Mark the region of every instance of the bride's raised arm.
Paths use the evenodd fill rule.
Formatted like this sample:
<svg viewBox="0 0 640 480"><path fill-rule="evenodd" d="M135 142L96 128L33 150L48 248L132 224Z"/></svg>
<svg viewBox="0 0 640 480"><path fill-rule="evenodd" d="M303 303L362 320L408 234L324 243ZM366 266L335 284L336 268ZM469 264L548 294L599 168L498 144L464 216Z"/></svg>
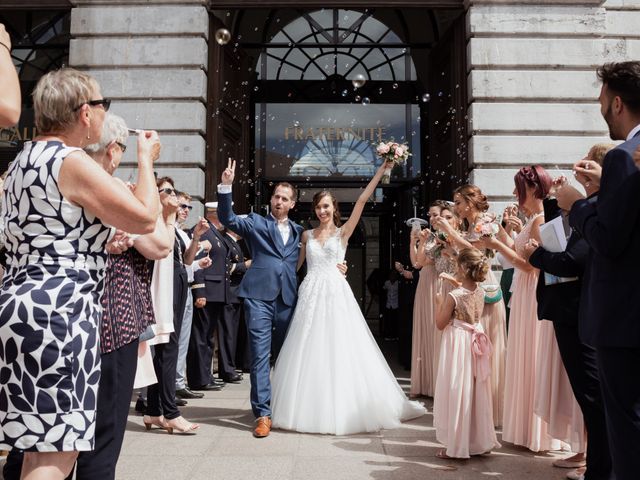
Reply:
<svg viewBox="0 0 640 480"><path fill-rule="evenodd" d="M373 193L383 175L384 171L388 168L392 168L393 164L389 162L383 162L369 183L363 191L356 202L352 213L348 220L341 228L341 235L344 241L348 240L357 226L365 206L367 202Z"/></svg>

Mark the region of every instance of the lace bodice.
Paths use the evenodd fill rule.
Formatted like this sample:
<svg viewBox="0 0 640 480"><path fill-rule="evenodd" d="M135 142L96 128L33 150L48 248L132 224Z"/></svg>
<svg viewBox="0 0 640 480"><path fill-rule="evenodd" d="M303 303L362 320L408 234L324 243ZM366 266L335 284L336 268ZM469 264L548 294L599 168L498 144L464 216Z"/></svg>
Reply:
<svg viewBox="0 0 640 480"><path fill-rule="evenodd" d="M326 240L323 244L314 237L314 230L309 230L306 248L307 274L324 272L339 273L336 265L343 262L345 257L346 247L342 242L341 230L339 227L335 233Z"/></svg>
<svg viewBox="0 0 640 480"><path fill-rule="evenodd" d="M435 268L438 274L443 273L454 273L456 269L456 264L455 260L446 255L443 254L441 247L437 242L428 242L424 247L426 255L433 260Z"/></svg>
<svg viewBox="0 0 640 480"><path fill-rule="evenodd" d="M473 292L463 287L458 287L449 293L453 298L455 303L454 318L460 321L471 324L475 324L480 320L484 307L484 290L479 284Z"/></svg>

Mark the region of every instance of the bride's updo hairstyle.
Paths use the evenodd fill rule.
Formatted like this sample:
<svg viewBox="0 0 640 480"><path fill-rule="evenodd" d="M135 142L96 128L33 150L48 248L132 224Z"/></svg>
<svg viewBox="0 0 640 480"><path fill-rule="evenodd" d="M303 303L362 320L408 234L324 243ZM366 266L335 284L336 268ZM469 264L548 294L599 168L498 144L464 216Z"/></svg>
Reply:
<svg viewBox="0 0 640 480"><path fill-rule="evenodd" d="M461 186L454 190L454 195L457 194L464 198L466 202L472 205L480 212L486 212L489 208L489 204L487 198L487 196L483 194L480 188L475 185L467 184L462 186Z"/></svg>
<svg viewBox="0 0 640 480"><path fill-rule="evenodd" d="M341 216L339 211L337 199L335 197L330 191L326 190L322 190L314 194L312 202L313 206L314 213L315 215L315 210L320 201L325 197L330 197L334 210L333 215L333 222L338 228L341 224Z"/></svg>
<svg viewBox="0 0 640 480"><path fill-rule="evenodd" d="M546 198L552 185L552 179L545 169L539 165L532 165L534 166L524 167L519 170L514 177L514 181L516 188L518 203L521 208L526 200L526 187L532 188L534 191L534 198L542 200Z"/></svg>
<svg viewBox="0 0 640 480"><path fill-rule="evenodd" d="M476 282L483 282L485 280L490 268L489 260L481 251L475 248L464 248L458 253L457 260L459 267L465 276Z"/></svg>

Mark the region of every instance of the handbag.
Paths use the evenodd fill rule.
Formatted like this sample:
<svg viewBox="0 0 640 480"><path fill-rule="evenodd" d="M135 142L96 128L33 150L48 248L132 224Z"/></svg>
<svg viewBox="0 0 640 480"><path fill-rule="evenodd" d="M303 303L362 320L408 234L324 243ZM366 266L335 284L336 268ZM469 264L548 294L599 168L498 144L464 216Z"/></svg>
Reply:
<svg viewBox="0 0 640 480"><path fill-rule="evenodd" d="M152 324L150 324L146 327L145 331L140 334L139 338L139 342L142 342L147 341L153 339L156 335Z"/></svg>
<svg viewBox="0 0 640 480"><path fill-rule="evenodd" d="M482 285L485 294L484 297L484 302L487 304L493 304L498 302L503 299L502 291L500 285L492 284L488 284L486 285Z"/></svg>

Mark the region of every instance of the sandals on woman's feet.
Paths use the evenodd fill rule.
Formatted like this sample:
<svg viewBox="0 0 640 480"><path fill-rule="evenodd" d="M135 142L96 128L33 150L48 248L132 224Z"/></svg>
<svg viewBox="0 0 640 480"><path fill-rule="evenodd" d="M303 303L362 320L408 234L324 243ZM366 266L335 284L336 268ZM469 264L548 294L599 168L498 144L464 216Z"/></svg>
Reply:
<svg viewBox="0 0 640 480"><path fill-rule="evenodd" d="M168 430L167 424L163 416L156 416L158 417L146 415L143 418L143 422L147 431L151 430L154 425L159 428Z"/></svg>
<svg viewBox="0 0 640 480"><path fill-rule="evenodd" d="M166 421L166 426L168 433L172 434L175 431L181 434L195 434L197 429L199 429L199 424L192 423L187 421L182 417L177 417L177 418Z"/></svg>

